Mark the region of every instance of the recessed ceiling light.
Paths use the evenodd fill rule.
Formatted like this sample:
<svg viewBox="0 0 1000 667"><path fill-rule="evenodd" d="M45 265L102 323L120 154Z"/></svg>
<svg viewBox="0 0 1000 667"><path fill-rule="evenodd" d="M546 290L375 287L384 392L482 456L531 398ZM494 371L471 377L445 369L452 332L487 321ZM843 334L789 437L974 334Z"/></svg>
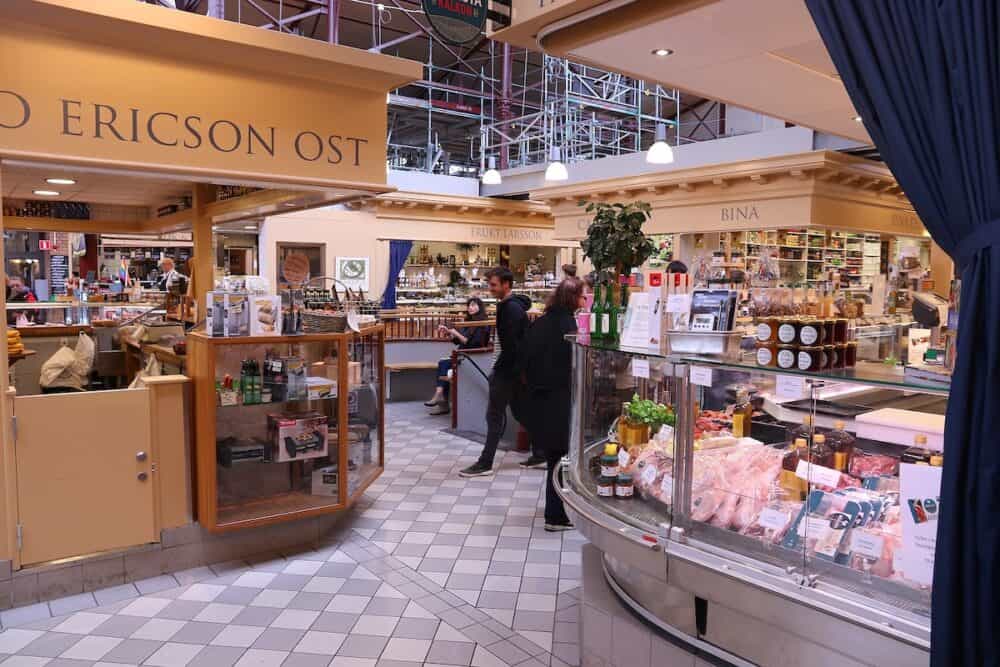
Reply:
<svg viewBox="0 0 1000 667"><path fill-rule="evenodd" d="M60 192L52 190L41 189L33 190L33 194L38 196L53 197L59 196Z"/></svg>
<svg viewBox="0 0 1000 667"><path fill-rule="evenodd" d="M53 185L73 185L77 182L73 179L65 178L47 178L46 182Z"/></svg>
<svg viewBox="0 0 1000 667"><path fill-rule="evenodd" d="M243 227L246 230L255 230L257 229L256 225L247 225Z"/></svg>
<svg viewBox="0 0 1000 667"><path fill-rule="evenodd" d="M661 48L660 49L656 49L651 52L658 57L666 57L673 54L675 52L671 49Z"/></svg>
<svg viewBox="0 0 1000 667"><path fill-rule="evenodd" d="M862 117L859 115L855 115L857 116L854 116L853 120L858 123L862 123Z"/></svg>

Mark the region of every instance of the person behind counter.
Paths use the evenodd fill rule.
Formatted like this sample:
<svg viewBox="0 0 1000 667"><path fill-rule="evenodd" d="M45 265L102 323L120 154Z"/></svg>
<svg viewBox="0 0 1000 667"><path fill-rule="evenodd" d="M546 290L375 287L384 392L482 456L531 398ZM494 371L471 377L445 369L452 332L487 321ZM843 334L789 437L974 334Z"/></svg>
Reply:
<svg viewBox="0 0 1000 667"><path fill-rule="evenodd" d="M526 399L525 420L533 443L538 443L544 449L546 462L545 531L552 532L571 530L573 526L565 512L564 506L553 485L552 474L562 457L568 453L570 434L570 395L572 347L566 335L577 331L575 312L586 306L584 282L574 277L563 279L548 298L544 314L529 327L522 344L518 367L526 385Z"/></svg>
<svg viewBox="0 0 1000 667"><path fill-rule="evenodd" d="M187 277L176 270L174 260L168 257L161 259L160 266L161 274L157 282L157 289L164 291L169 291L176 286L176 291L183 295L187 292Z"/></svg>
<svg viewBox="0 0 1000 667"><path fill-rule="evenodd" d="M484 326L455 328L450 328L441 324L438 329L439 335L450 337L459 350L475 349L485 347L489 338L489 328ZM449 402L450 382L449 376L452 366L451 356L438 361L436 388L434 395L429 401L425 402L425 406L432 408L429 414L434 415L447 414L450 410ZM481 321L486 319L485 305L478 297L472 297L467 300L466 307L466 321Z"/></svg>

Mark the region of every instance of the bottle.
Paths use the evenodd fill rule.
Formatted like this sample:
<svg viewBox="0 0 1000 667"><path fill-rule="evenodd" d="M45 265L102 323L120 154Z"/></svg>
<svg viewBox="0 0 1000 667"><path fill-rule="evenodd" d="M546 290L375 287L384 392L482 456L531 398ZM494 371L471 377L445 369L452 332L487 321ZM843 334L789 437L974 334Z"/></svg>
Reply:
<svg viewBox="0 0 1000 667"><path fill-rule="evenodd" d="M811 444L812 438L814 434L813 419L812 415L804 415L801 425L790 426L786 431L786 441L793 444L797 439L801 438L805 440L807 446Z"/></svg>
<svg viewBox="0 0 1000 667"><path fill-rule="evenodd" d="M827 444L825 435L819 433L814 435L812 445L810 448L810 460L812 464L823 466L829 468L833 467L834 461L834 453L831 447Z"/></svg>
<svg viewBox="0 0 1000 667"><path fill-rule="evenodd" d="M613 302L613 285L609 283L605 288L605 298L602 310L602 335L605 340L611 342L617 341L617 316L616 309Z"/></svg>
<svg viewBox="0 0 1000 667"><path fill-rule="evenodd" d="M616 329L619 339L623 332L625 317L627 312L628 298L628 285L627 280L623 280L620 289L620 302L617 311L617 318Z"/></svg>
<svg viewBox="0 0 1000 667"><path fill-rule="evenodd" d="M599 282L594 284L594 296L593 305L591 311L591 339L598 341L603 340L602 327L601 329L603 310L603 304L601 300L601 291Z"/></svg>
<svg viewBox="0 0 1000 667"><path fill-rule="evenodd" d="M733 426L732 430L734 437L740 438L749 436L751 428L751 419L753 410L752 405L749 399L749 392L745 389L739 389L737 393L736 403L734 407L732 416Z"/></svg>
<svg viewBox="0 0 1000 667"><path fill-rule="evenodd" d="M834 425L834 429L826 435L827 442L833 450L834 462L833 467L842 472L847 472L849 465L851 456L854 448L855 438L845 430L845 421L837 420Z"/></svg>

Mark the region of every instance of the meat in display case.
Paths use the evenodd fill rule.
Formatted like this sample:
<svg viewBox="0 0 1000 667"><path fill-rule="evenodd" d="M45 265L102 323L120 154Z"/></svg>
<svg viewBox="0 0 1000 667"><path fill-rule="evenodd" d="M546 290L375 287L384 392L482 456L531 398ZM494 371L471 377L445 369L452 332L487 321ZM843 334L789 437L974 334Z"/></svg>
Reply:
<svg viewBox="0 0 1000 667"><path fill-rule="evenodd" d="M858 362L857 368L814 373L757 366L753 359L728 361L660 354L597 343L575 343L571 450L557 485L578 526L603 553L605 575L624 600L668 632L703 643L721 659L775 665L791 645L838 665L912 665L928 663L931 587L940 490L947 391L905 380L902 370L880 363Z"/></svg>

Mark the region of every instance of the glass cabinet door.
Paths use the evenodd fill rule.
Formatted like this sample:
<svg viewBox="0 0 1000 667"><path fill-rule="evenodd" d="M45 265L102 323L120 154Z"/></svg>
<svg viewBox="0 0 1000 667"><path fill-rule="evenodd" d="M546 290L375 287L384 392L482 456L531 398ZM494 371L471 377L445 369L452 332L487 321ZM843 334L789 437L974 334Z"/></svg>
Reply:
<svg viewBox="0 0 1000 667"><path fill-rule="evenodd" d="M372 333L357 334L347 342L347 363L348 410L346 462L348 498L354 498L381 472L383 465L383 448L382 379L385 375L382 371L381 344L382 331Z"/></svg>
<svg viewBox="0 0 1000 667"><path fill-rule="evenodd" d="M674 365L662 357L639 350L604 348L599 345L574 344L575 375L573 431L570 457L575 485L597 508L625 522L656 534L657 524L670 521L672 513L677 384Z"/></svg>

